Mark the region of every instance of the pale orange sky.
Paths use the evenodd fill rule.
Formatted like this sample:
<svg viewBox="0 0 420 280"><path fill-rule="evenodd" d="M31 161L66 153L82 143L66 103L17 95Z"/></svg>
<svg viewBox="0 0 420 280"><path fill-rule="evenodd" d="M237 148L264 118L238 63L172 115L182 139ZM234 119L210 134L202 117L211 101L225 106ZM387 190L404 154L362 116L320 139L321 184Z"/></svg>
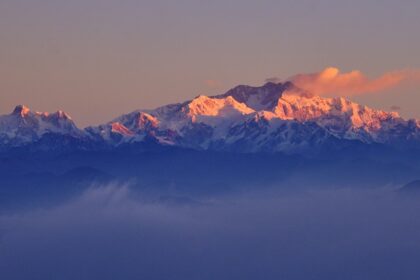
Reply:
<svg viewBox="0 0 420 280"><path fill-rule="evenodd" d="M69 113L80 127L105 122L120 114L139 108L148 108L192 98L197 95L221 93L238 84L261 85L268 77L286 78L299 73L313 73L332 65L344 71L360 70L368 77L374 79L389 71L405 69L420 69L419 1L357 0L351 1L303 0L267 1L236 0L195 1L191 0L167 1L55 0L2 0L0 4L0 113L9 113L16 104L25 104L38 111L53 111L61 109ZM403 116L420 118L420 88L412 83L379 93L354 96L353 100L387 110L392 106L400 106Z"/></svg>

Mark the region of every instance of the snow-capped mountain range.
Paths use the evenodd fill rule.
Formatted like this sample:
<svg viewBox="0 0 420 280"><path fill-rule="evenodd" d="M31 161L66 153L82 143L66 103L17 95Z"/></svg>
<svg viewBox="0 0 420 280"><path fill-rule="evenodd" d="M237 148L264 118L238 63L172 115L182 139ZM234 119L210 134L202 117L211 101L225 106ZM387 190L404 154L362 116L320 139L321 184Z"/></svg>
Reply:
<svg viewBox="0 0 420 280"><path fill-rule="evenodd" d="M77 144L78 148L87 149L112 148L150 141L160 144L202 150L216 150L242 152L280 152L291 153L312 151L322 147L353 142L368 144L378 143L388 145L409 146L420 147L420 120L405 120L396 113L377 110L352 102L344 98L325 98L308 94L297 88L290 82L285 83L268 83L260 87L238 86L221 95L211 96L199 96L187 102L168 105L151 110L139 110L121 116L103 125L81 129L77 128L70 116L61 111L51 114L30 111L26 106L17 106L11 114L0 116L0 148L5 149L43 143L43 149L48 148L50 141L57 137L66 141L55 141L55 146Z"/></svg>
<svg viewBox="0 0 420 280"><path fill-rule="evenodd" d="M17 105L11 114L0 116L0 145L8 147L13 147L20 146L39 141L47 134L54 135L63 135L76 138L84 137L85 132L77 128L69 115L62 111L58 111L52 114L44 112L32 112L28 107L21 105Z"/></svg>

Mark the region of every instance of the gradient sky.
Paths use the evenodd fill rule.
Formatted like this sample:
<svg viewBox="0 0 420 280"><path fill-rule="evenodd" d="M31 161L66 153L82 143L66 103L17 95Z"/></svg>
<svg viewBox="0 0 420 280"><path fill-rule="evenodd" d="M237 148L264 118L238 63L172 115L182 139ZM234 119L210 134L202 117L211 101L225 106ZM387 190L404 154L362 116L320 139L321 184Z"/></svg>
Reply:
<svg viewBox="0 0 420 280"><path fill-rule="evenodd" d="M248 0L176 1L120 0L0 0L0 113L9 113L16 104L25 104L35 110L44 111L66 110L80 126L105 122L120 114L139 108L150 108L168 103L182 101L200 94L213 94L222 92L238 84L260 85L269 77L287 78L295 74L320 71L328 66L335 66L344 71L358 69L370 77L376 77L386 72L401 69L420 69L420 0L355 0L351 1L305 0ZM379 108L389 110L390 106L400 106L403 116L420 118L420 86L408 85L386 92L352 97L357 101Z"/></svg>

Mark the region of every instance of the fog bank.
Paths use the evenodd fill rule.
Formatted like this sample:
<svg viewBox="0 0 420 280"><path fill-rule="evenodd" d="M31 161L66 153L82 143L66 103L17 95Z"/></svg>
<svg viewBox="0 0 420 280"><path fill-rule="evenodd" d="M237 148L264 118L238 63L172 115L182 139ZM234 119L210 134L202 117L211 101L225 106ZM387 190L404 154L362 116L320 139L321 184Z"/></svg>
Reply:
<svg viewBox="0 0 420 280"><path fill-rule="evenodd" d="M404 198L389 190L361 191L348 190L322 191L288 194L246 194L229 196L210 201L171 200L169 204L167 199L152 201L133 195L128 186L105 186L100 188L90 189L77 198L50 209L34 209L30 211L4 215L0 216L0 271L4 279L417 279L420 275L420 220L418 215L420 206L416 198Z"/></svg>

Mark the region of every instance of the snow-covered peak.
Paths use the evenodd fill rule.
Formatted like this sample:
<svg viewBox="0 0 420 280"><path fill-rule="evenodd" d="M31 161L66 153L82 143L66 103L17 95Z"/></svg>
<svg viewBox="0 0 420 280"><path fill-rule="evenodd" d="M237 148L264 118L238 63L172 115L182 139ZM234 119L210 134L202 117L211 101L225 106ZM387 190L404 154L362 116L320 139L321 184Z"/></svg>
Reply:
<svg viewBox="0 0 420 280"><path fill-rule="evenodd" d="M70 115L65 112L61 110L59 110L53 113L45 112L33 111L28 107L24 105L17 105L10 115L15 117L24 118L41 118L45 120L48 120L59 119L71 121L72 119Z"/></svg>
<svg viewBox="0 0 420 280"><path fill-rule="evenodd" d="M380 110L376 110L353 102L342 97L330 98L325 98L318 96L303 96L292 94L284 94L278 101L278 103L274 110L277 116L283 119L294 119L300 121L305 121L317 119L334 118L340 117L348 119L354 127L361 127L366 126L371 127L376 126L376 127L380 126L380 122L390 119L400 119L398 113L394 112L389 113Z"/></svg>
<svg viewBox="0 0 420 280"><path fill-rule="evenodd" d="M130 130L133 131L142 130L154 127L157 127L159 123L159 120L150 114L145 112L137 111L130 113L117 118L111 123L120 123Z"/></svg>
<svg viewBox="0 0 420 280"><path fill-rule="evenodd" d="M230 97L234 98L238 102L246 104L250 108L256 111L266 110L270 110L277 104L277 100L282 96L283 92L294 87L292 83L288 82L284 83L275 83L269 82L264 85L259 87L255 87L243 85L238 86L230 90L224 94L215 96L215 98L223 98Z"/></svg>
<svg viewBox="0 0 420 280"><path fill-rule="evenodd" d="M65 112L61 110L59 110L54 113L49 115L51 117L59 119L72 120L71 116L69 115Z"/></svg>
<svg viewBox="0 0 420 280"><path fill-rule="evenodd" d="M26 116L30 111L30 110L27 106L23 105L17 105L13 111L12 114L14 115L18 115L22 117Z"/></svg>
<svg viewBox="0 0 420 280"><path fill-rule="evenodd" d="M238 115L245 115L254 112L254 110L250 108L245 104L237 101L231 96L228 96L224 98L213 98L201 95L191 101L187 105L187 114L195 120L199 116L205 116L232 117Z"/></svg>
<svg viewBox="0 0 420 280"><path fill-rule="evenodd" d="M158 129L160 121L149 113L139 111L135 111L121 116L108 123L95 127L89 127L85 129L88 135L94 139L100 139L112 145L116 145L132 141L142 141L144 137Z"/></svg>
<svg viewBox="0 0 420 280"><path fill-rule="evenodd" d="M135 134L122 124L118 122L114 122L110 124L111 130L114 133L118 133L122 135L131 136Z"/></svg>
<svg viewBox="0 0 420 280"><path fill-rule="evenodd" d="M58 111L54 113L40 112L32 112L27 106L21 105L17 105L11 114L0 116L0 144L15 143L16 145L24 143L36 141L44 135L48 133L74 136L74 137L83 135L82 133L76 126L69 115L62 111Z"/></svg>

